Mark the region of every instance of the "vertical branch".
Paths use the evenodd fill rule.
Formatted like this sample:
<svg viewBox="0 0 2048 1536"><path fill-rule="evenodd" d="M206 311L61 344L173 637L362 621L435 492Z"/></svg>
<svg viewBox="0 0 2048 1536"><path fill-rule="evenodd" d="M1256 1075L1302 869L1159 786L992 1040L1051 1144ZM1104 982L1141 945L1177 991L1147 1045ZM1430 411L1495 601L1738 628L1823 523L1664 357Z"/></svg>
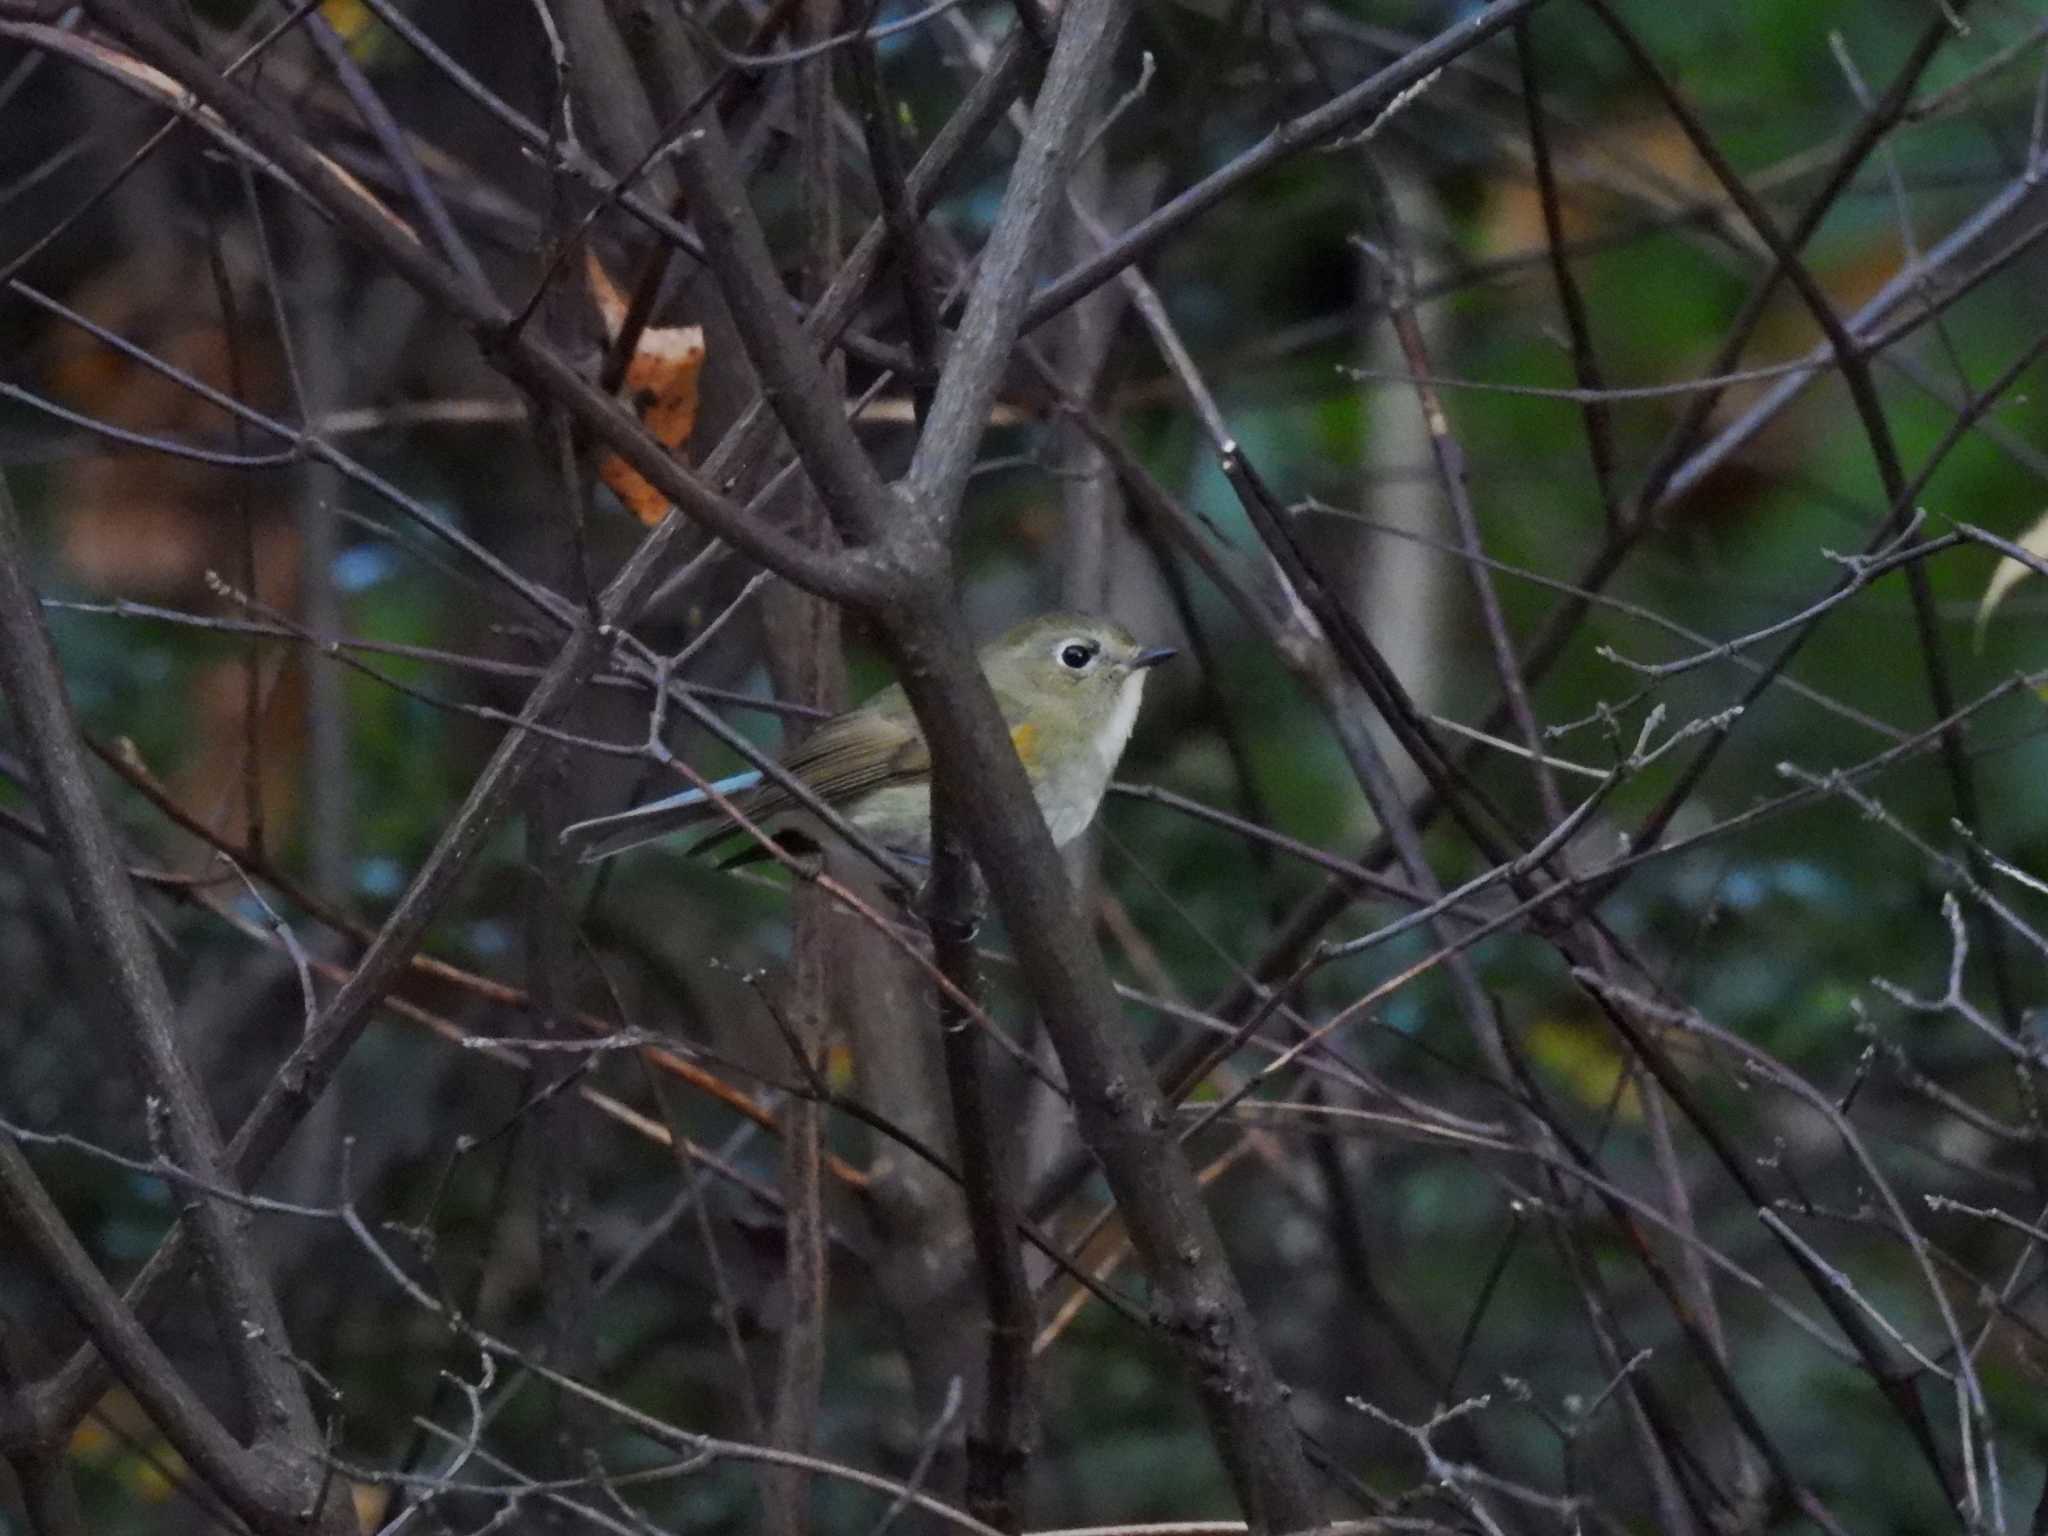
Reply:
<svg viewBox="0 0 2048 1536"><path fill-rule="evenodd" d="M534 1123L534 1195L544 1336L543 1357L555 1371L584 1380L593 1374L597 1356L594 1281L589 1234L587 1152L580 1102L568 1089L584 1068L573 1052L536 1052L527 1079ZM573 877L572 857L560 840L571 796L568 754L560 744L543 747L525 793L527 872L524 922L531 1028L540 1039L575 1037L574 945L567 888ZM553 515L536 532L544 579L555 589L579 593L591 601L584 542L591 477L568 417L543 400L536 402L537 440L557 492ZM549 180L550 197L539 269L548 288L539 298L548 341L566 353L579 339L580 308L571 301L569 286L548 277L569 268L564 248L572 213L567 179L557 174ZM582 1469L589 1439L589 1406L573 1395L553 1388L548 1394L554 1475L571 1477ZM560 60L549 81L547 123L551 144L567 136L572 64ZM566 1530L572 1523L555 1514L554 1523Z"/></svg>
<svg viewBox="0 0 2048 1536"><path fill-rule="evenodd" d="M980 983L971 933L978 916L975 881L960 839L935 826L932 879L924 896L936 963L954 990L931 988L862 932L845 936L895 992L892 1015L877 1017L864 979L850 1012L864 1096L898 1126L932 1145L944 1145L949 1125L961 1155L964 1188L956 1188L921 1160L883 1159L871 1204L889 1247L878 1273L900 1317L920 1415L933 1425L926 1475L933 1488L948 1491L963 1482L967 1505L998 1525L1014 1528L1027 1456L1029 1293L1020 1289L1022 1311L1000 1309L991 1287L1013 1272L1021 1286L1021 1262L1014 1247L1015 1201L1002 1217L1003 1156L977 1106L987 1099L987 1067L959 999L978 997ZM896 263L908 341L917 371L911 394L918 425L929 419L941 342L939 291L923 215L903 161L874 42L865 40L851 50L849 74L884 228ZM987 1334L981 1404L972 1430L961 1431L957 1409L963 1383L972 1377L976 1322L986 1312ZM988 1305L976 1307L957 1233L967 1227ZM929 1015L927 997L937 995L936 1020Z"/></svg>
<svg viewBox="0 0 2048 1536"><path fill-rule="evenodd" d="M821 1160L825 1107L812 1095L790 1095L781 1112L781 1190L785 1204L784 1255L788 1308L780 1339L767 1441L779 1450L803 1455L814 1445L824 1364L828 1274ZM792 1047L808 1058L794 1068L802 1079L821 1078L833 990L831 897L819 888L805 884L793 896L793 951L784 1010ZM808 1529L809 1473L792 1465L764 1465L759 1472L766 1512L764 1526L771 1536L798 1536ZM814 644L822 643L837 628L834 621L810 631Z"/></svg>
<svg viewBox="0 0 2048 1536"><path fill-rule="evenodd" d="M919 577L913 590L879 616L951 804L960 809L977 863L987 874L1041 1015L1067 1074L1083 1138L1101 1160L1153 1284L1162 1321L1195 1379L1215 1443L1254 1530L1297 1530L1318 1520L1320 1503L1299 1434L1164 1105L1114 1010L1102 958L1074 909L1072 893L952 599L951 543L958 509L998 383L1022 323L1029 284L1086 126L1086 112L1127 16L1121 0L1076 0L1062 12L1053 56L905 484L910 507L896 544Z"/></svg>
<svg viewBox="0 0 2048 1536"><path fill-rule="evenodd" d="M1018 1530L1024 1521L1023 1489L1035 1438L1030 1364L1036 1312L1022 1262L1015 1158L1006 1157L996 1118L984 1043L958 999L978 996L979 974L974 941L980 902L973 865L959 830L959 815L950 790L938 785L933 798L933 874L926 902L935 960L956 991L939 993L938 1018L971 1233L987 1311L986 1375L976 1423L968 1438L966 1501L969 1512L1003 1530Z"/></svg>
<svg viewBox="0 0 2048 1536"><path fill-rule="evenodd" d="M589 1224L583 1103L568 1089L585 1067L573 1051L534 1052L528 1097L536 1123L533 1137L540 1290L545 1322L543 1358L562 1374L589 1380L596 1363L596 1317ZM529 1016L536 1037L567 1040L582 1035L574 1024L573 955L566 890L573 873L571 857L559 840L568 788L568 763L558 750L537 771L527 797L526 833L528 872L526 911ZM587 1412L575 1397L554 1393L555 1464L560 1475L573 1475L582 1467Z"/></svg>
<svg viewBox="0 0 2048 1536"><path fill-rule="evenodd" d="M813 1095L791 1095L783 1107L781 1186L786 1205L784 1255L788 1308L781 1334L768 1430L768 1443L785 1452L808 1453L816 1440L827 1334L827 1251L821 1163L825 1108ZM803 298L814 298L837 268L840 241L831 56L825 52L796 64L794 89L805 249L802 271ZM821 1078L835 995L833 952L837 924L831 896L807 882L792 897L792 957L786 1006L790 1047L807 1058L794 1066L800 1081ZM843 706L845 689L837 610L829 601L781 587L770 597L771 665L780 696L827 710ZM800 1536L809 1529L809 1475L793 1466L764 1466L759 1473L768 1536ZM835 543L823 501L812 484L800 485L797 535L816 549ZM794 34L801 43L829 36L840 8L834 0L803 0ZM834 409L844 393L844 366L835 359L823 367Z"/></svg>
<svg viewBox="0 0 2048 1536"><path fill-rule="evenodd" d="M990 873L994 896L1070 1086L1082 1136L1101 1163L1153 1286L1160 1321L1194 1378L1212 1436L1254 1531L1300 1530L1320 1519L1320 1502L1299 1434L1163 1101L1129 1033L1114 1015L1103 960L1073 908L1073 897L1042 819L1034 814L1023 772L957 615L939 606L891 614L891 633L908 693L933 747L938 773L961 808L978 865Z"/></svg>

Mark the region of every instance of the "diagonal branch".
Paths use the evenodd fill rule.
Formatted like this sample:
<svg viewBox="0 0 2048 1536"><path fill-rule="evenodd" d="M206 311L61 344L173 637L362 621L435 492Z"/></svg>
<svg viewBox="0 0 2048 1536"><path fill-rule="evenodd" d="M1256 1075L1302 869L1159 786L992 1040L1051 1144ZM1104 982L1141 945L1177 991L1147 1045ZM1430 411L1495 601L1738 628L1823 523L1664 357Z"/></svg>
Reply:
<svg viewBox="0 0 2048 1536"><path fill-rule="evenodd" d="M1695 150L1766 245L1786 280L1794 287L1826 337L1867 437L1890 509L1876 536L1885 539L1905 527L1911 511L1907 482L1866 355L1762 202L1731 166L1701 122L1641 42L1605 0L1583 0L1621 44L1640 74L1651 83ZM1904 568L1935 718L1950 717L1956 705L1932 590L1923 566L1915 561ZM1959 731L1948 730L1942 736L1942 756L1959 816L1971 826L1983 823L1976 781ZM2018 1021L2018 1008L2002 933L1995 924L1981 927L1993 979L2009 1027ZM1973 874L1982 882L1990 873L1981 850L1970 846ZM1889 99L1899 101L1901 76ZM1917 531L1907 531L1908 542L1918 541ZM1923 39L1922 49L1931 52L1934 43Z"/></svg>
<svg viewBox="0 0 2048 1536"><path fill-rule="evenodd" d="M629 621L652 589L669 548L684 526L671 516L649 534L599 600L600 623L580 622L529 696L516 726L508 731L368 949L258 1100L227 1149L234 1173L246 1181L268 1164L326 1087L383 999L407 972L432 923L470 869L553 739L531 726L549 723L568 707L610 653L609 631ZM49 1389L47 1407L53 1417L76 1419L104 1388L90 1355L70 1361ZM134 1283L133 1293L145 1299L176 1274L183 1257L183 1238L176 1232L158 1249Z"/></svg>
<svg viewBox="0 0 2048 1536"><path fill-rule="evenodd" d="M1126 17L1124 0L1075 0L1061 14L1057 44L905 484L910 514L892 543L914 579L905 600L880 614L887 645L933 752L941 793L960 813L961 825L1017 951L1023 974L1068 1079L1082 1136L1100 1161L1152 1283L1163 1325L1194 1377L1211 1433L1254 1530L1295 1530L1317 1523L1319 1502L1300 1436L1171 1120L1128 1032L1117 1017L1102 956L1076 911L1073 894L952 597L951 533L987 413L1021 326L1035 262L1063 201L1064 179L1087 129L1087 109Z"/></svg>
<svg viewBox="0 0 2048 1536"><path fill-rule="evenodd" d="M855 550L826 556L749 517L741 505L692 473L617 403L548 347L511 325L513 317L490 296L478 293L405 232L393 228L325 158L318 155L276 110L229 81L128 0L93 0L92 14L153 66L192 92L263 156L283 170L326 213L413 287L468 327L491 363L570 413L598 441L615 451L688 516L771 569L807 588L846 601L873 601L883 589L878 565Z"/></svg>
<svg viewBox="0 0 2048 1536"><path fill-rule="evenodd" d="M1034 328L1105 283L1121 269L1140 260L1252 178L1290 156L1328 143L1392 104L1402 93L1542 4L1544 0L1502 0L1463 19L1362 82L1311 111L1281 124L1249 149L1134 224L1110 245L1081 262L1033 295L1024 319L1024 329Z"/></svg>
<svg viewBox="0 0 2048 1536"><path fill-rule="evenodd" d="M117 1374L146 1409L167 1440L221 1498L258 1531L298 1531L292 1490L275 1482L260 1456L238 1443L200 1399L99 1272L48 1195L14 1138L0 1133L0 1223L38 1267L91 1337L107 1352ZM39 1426L51 1434L65 1431L66 1425ZM201 1198L198 1205L219 1207L221 1202Z"/></svg>
<svg viewBox="0 0 2048 1536"><path fill-rule="evenodd" d="M1024 324L1027 301L1038 258L1064 202L1067 179L1082 146L1088 110L1127 19L1128 7L1106 0L1068 7L1061 16L1058 43L1033 112L1031 128L1018 152L995 225L979 259L978 271L903 487L913 510L902 537L916 543L912 556L926 572L950 568L951 529L1011 350Z"/></svg>
<svg viewBox="0 0 2048 1536"><path fill-rule="evenodd" d="M766 398L787 431L843 538L850 543L874 543L891 521L891 495L846 419L842 390L834 387L814 343L797 323L791 298L776 276L776 265L721 126L708 120L687 138L677 158L677 176L705 242L707 264L715 275ZM686 75L675 84L692 100L707 89L702 70L691 58ZM810 590L830 593L830 589L806 582Z"/></svg>
<svg viewBox="0 0 2048 1536"><path fill-rule="evenodd" d="M10 493L0 478L0 681L31 764L55 859L81 931L145 1081L171 1155L195 1176L220 1185L232 1182L205 1092L185 1060L170 992L155 957L126 867L90 781L85 753L37 596L28 581L24 548ZM312 1453L320 1442L309 1401L291 1365L282 1314L242 1217L216 1202L200 1202L192 1218L206 1294L246 1411L262 1441L292 1443L293 1452ZM309 1509L321 1481L316 1456L289 1455Z"/></svg>

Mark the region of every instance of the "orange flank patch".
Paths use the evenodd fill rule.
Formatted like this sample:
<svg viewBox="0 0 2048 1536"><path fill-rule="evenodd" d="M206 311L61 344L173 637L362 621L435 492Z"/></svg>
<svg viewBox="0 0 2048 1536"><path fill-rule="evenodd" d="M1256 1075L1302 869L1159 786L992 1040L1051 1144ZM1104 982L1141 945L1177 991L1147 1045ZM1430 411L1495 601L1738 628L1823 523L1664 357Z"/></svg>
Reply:
<svg viewBox="0 0 2048 1536"><path fill-rule="evenodd" d="M1013 726L1010 734L1014 747L1023 763L1028 767L1034 764L1038 751L1039 732L1037 727L1028 723Z"/></svg>

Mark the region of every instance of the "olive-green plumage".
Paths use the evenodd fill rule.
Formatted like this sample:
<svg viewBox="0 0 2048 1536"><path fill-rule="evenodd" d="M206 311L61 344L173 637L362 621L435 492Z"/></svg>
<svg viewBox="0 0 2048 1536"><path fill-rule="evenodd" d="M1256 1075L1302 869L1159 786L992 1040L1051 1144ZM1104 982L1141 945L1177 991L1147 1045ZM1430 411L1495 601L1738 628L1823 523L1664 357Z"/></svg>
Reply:
<svg viewBox="0 0 2048 1536"><path fill-rule="evenodd" d="M983 649L978 657L1057 846L1077 838L1092 819L1135 721L1148 669L1174 654L1169 649L1141 647L1122 625L1075 613L1051 613L1022 623ZM921 859L929 853L930 755L902 687L891 685L855 709L820 724L779 760L785 769L866 836L897 853ZM724 815L715 800L694 790L620 814L578 823L562 835L586 860L601 858ZM777 831L794 829L821 841L822 822L779 784L749 772L714 786L749 820Z"/></svg>

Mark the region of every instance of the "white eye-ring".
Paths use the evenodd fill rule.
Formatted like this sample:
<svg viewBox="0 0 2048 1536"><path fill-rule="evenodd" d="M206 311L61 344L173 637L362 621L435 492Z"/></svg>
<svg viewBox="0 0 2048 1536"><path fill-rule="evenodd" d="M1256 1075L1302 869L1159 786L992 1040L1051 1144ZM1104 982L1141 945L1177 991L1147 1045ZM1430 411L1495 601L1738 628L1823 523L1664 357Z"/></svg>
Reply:
<svg viewBox="0 0 2048 1536"><path fill-rule="evenodd" d="M1061 666L1073 672L1082 673L1090 669L1098 657L1100 645L1093 641L1076 637L1061 640L1055 650L1055 657Z"/></svg>

